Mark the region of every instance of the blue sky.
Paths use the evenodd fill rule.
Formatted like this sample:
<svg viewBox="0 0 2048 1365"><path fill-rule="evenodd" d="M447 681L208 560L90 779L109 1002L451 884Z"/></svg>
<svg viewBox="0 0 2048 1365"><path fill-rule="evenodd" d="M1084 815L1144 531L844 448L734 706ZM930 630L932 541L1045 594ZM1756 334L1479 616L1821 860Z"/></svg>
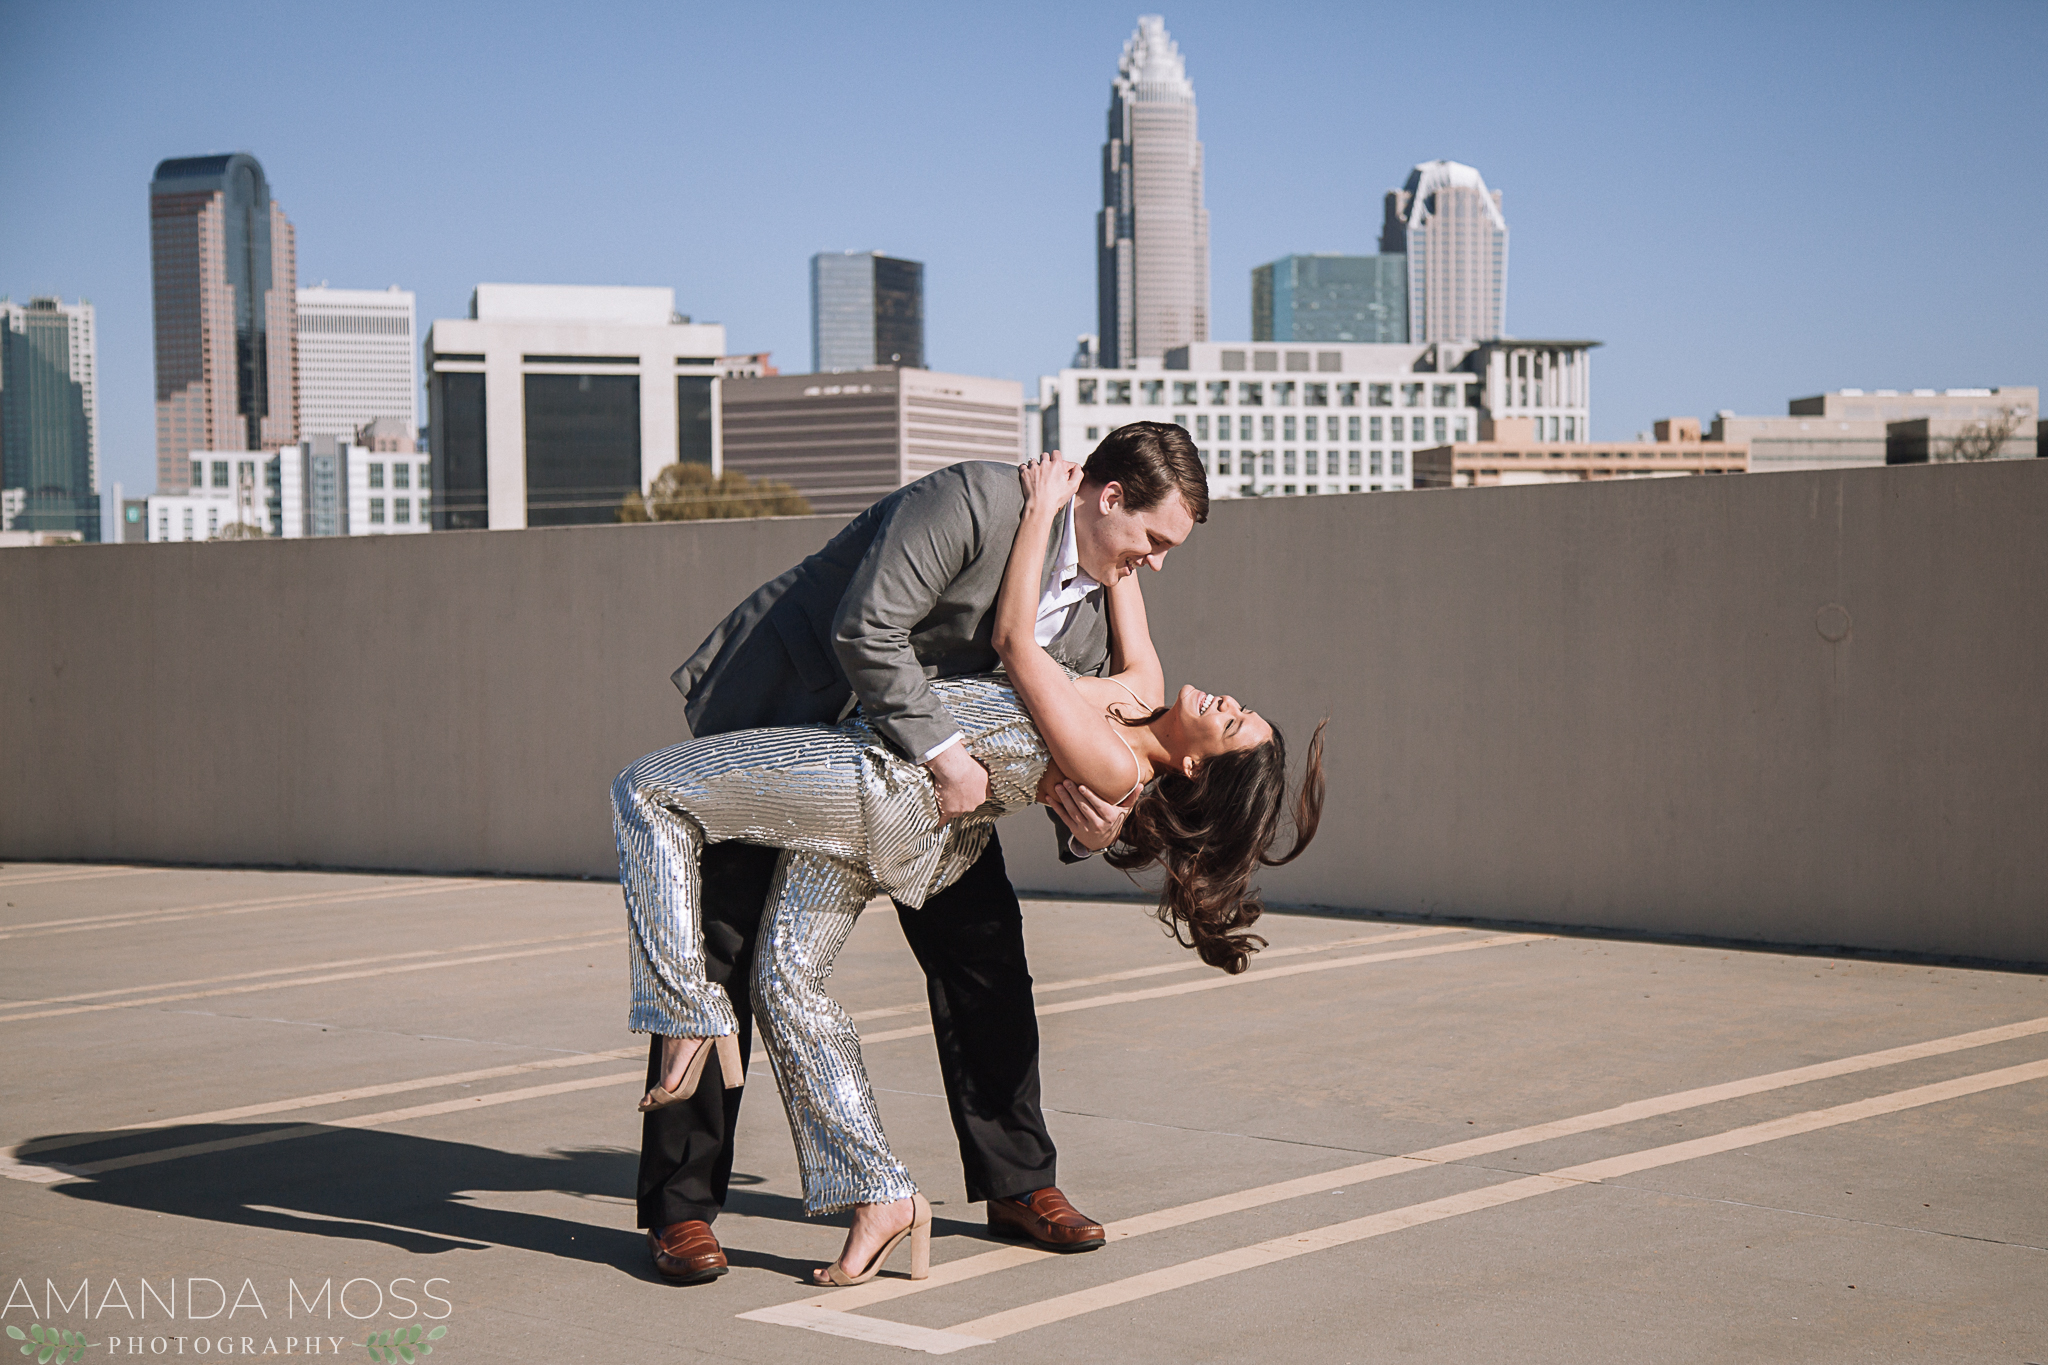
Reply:
<svg viewBox="0 0 2048 1365"><path fill-rule="evenodd" d="M256 153L298 232L300 282L414 289L425 321L461 314L477 281L673 284L683 312L726 323L734 350L770 349L787 370L808 365L806 259L817 250L875 247L927 261L928 357L936 368L1029 380L1066 362L1076 333L1094 330L1092 228L1108 81L1139 8L1115 5L706 5L38 3L0 0L0 292L90 297L100 320L103 476L144 492L153 480L147 181L159 158L240 149ZM2048 379L2048 82L2040 77L2048 4L2010 3L1421 6L1188 4L1163 11L1196 85L1206 152L1215 336L1248 337L1250 267L1288 252L1374 250L1382 196L1419 159L1466 160L1503 191L1512 235L1508 322L1515 335L1595 337L1595 435L1620 438L1664 415L1783 411L1787 398L1831 388L2039 384Z"/></svg>

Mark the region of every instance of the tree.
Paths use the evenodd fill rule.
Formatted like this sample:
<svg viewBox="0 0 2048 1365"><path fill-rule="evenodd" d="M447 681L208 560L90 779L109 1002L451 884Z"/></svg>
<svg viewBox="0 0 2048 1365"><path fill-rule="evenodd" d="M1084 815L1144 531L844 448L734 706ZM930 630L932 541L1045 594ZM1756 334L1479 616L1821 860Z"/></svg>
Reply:
<svg viewBox="0 0 2048 1365"><path fill-rule="evenodd" d="M752 480L734 470L715 475L709 465L694 463L673 463L660 470L647 494L629 494L615 511L619 522L677 521L807 515L813 510L809 502L788 484L774 480Z"/></svg>
<svg viewBox="0 0 2048 1365"><path fill-rule="evenodd" d="M1973 461L1996 458L2021 425L2021 410L2013 405L2001 408L1998 417L1969 424L1937 450L1936 459L1943 461Z"/></svg>
<svg viewBox="0 0 2048 1365"><path fill-rule="evenodd" d="M267 534L260 526L248 521L237 520L224 526L210 540L235 540L267 538Z"/></svg>

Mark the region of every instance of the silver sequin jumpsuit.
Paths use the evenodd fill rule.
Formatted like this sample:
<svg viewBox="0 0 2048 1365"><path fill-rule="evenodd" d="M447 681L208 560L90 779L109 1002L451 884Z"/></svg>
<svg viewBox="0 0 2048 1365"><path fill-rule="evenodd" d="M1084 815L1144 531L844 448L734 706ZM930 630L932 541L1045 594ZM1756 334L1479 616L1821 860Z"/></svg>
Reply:
<svg viewBox="0 0 2048 1365"><path fill-rule="evenodd" d="M633 1031L701 1038L733 1033L737 1026L729 998L704 973L699 857L707 844L732 840L782 848L757 940L751 999L796 1143L807 1213L818 1215L906 1197L917 1188L888 1146L862 1060L858 1030L824 987L865 902L881 893L912 909L957 880L982 854L996 818L1032 804L1049 759L1042 740L1004 678L984 675L935 681L933 688L962 732L964 744L990 773L990 800L974 814L943 825L928 772L897 754L857 716L839 725L747 730L690 741L650 754L620 773L612 789L630 941Z"/></svg>

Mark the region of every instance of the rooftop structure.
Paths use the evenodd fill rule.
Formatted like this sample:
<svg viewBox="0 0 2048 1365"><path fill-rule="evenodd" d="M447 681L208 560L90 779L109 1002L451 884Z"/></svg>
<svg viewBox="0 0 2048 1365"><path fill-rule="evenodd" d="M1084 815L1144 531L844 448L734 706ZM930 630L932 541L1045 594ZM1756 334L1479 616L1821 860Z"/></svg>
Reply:
<svg viewBox="0 0 2048 1365"><path fill-rule="evenodd" d="M1415 487L1440 488L1570 482L1748 472L1747 448L1741 443L1702 439L1699 421L1693 418L1666 418L1654 423L1654 442L1559 442L1535 435L1535 418L1506 417L1482 422L1480 439L1434 446L1415 452Z"/></svg>
<svg viewBox="0 0 2048 1365"><path fill-rule="evenodd" d="M1890 461L1889 425L1923 419L1943 426L1943 434L1951 438L1959 422L2004 420L2009 411L2022 429L2040 416L2038 387L1889 390L1841 389L1790 401L1786 416L1743 416L1724 410L1716 415L1709 430L1713 439L1748 444L1751 473L1883 465ZM1918 447L1909 438L1900 453L1915 449L1923 460L1928 453L1924 440Z"/></svg>

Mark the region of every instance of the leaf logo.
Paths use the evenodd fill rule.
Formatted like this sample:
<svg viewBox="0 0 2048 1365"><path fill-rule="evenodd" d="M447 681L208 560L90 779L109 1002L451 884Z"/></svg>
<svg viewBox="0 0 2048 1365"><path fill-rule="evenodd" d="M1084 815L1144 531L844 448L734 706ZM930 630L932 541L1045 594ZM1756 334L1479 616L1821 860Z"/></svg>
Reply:
<svg viewBox="0 0 2048 1365"><path fill-rule="evenodd" d="M25 1356L34 1355L37 1365L49 1365L53 1362L76 1362L91 1343L87 1342L85 1334L32 1325L25 1332L17 1326L9 1325L5 1329L8 1336L23 1343L19 1352Z"/></svg>
<svg viewBox="0 0 2048 1365"><path fill-rule="evenodd" d="M429 1343L442 1339L449 1330L444 1324L427 1331L420 1323L381 1333L371 1333L364 1344L373 1360L385 1365L396 1362L412 1365L435 1349Z"/></svg>

